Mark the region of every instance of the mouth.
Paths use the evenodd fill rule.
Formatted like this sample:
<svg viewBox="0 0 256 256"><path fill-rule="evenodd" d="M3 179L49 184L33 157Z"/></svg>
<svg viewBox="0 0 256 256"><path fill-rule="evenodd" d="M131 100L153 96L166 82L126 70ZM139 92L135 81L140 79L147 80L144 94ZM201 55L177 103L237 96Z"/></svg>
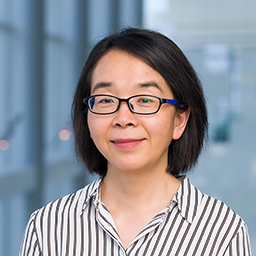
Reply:
<svg viewBox="0 0 256 256"><path fill-rule="evenodd" d="M143 139L116 139L111 141L113 144L119 148L131 148L135 147L140 144L145 140Z"/></svg>

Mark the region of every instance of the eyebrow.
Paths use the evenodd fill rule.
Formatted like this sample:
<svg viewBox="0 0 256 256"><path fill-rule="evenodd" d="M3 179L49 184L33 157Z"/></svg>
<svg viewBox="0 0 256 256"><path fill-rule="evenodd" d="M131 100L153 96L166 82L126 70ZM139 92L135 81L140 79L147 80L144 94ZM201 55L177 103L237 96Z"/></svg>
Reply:
<svg viewBox="0 0 256 256"><path fill-rule="evenodd" d="M137 85L142 88L145 87L145 88L150 87L154 87L158 89L162 92L163 92L163 91L157 83L152 81L152 82L141 83ZM111 87L112 83L108 82L100 82L98 83L97 83L93 89L92 93L93 91L93 93L98 89L102 88Z"/></svg>
<svg viewBox="0 0 256 256"><path fill-rule="evenodd" d="M109 87L113 84L112 83L104 82L100 82L96 84L95 87L94 87L92 92L94 93L97 89Z"/></svg>
<svg viewBox="0 0 256 256"><path fill-rule="evenodd" d="M153 82L140 83L139 86L143 88L143 87L147 87L145 88L150 87L154 87L158 89L162 92L163 92L162 88L155 82L151 81Z"/></svg>

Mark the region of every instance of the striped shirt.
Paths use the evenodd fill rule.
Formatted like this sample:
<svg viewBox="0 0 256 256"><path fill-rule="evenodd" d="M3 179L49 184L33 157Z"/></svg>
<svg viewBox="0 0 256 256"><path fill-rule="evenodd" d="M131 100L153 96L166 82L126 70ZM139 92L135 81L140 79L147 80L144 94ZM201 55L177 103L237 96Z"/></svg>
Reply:
<svg viewBox="0 0 256 256"><path fill-rule="evenodd" d="M191 184L187 177L183 176L181 185L171 201L170 205L156 215L148 224L134 239L128 247L124 248L120 239L112 217L109 212L100 200L100 178L75 193L53 202L34 212L31 216L25 231L19 256L41 255L48 256L80 256L84 255L93 256L122 256L127 255L131 256L172 255L211 255L252 255L249 238L246 225L241 218L222 202L202 193Z"/></svg>

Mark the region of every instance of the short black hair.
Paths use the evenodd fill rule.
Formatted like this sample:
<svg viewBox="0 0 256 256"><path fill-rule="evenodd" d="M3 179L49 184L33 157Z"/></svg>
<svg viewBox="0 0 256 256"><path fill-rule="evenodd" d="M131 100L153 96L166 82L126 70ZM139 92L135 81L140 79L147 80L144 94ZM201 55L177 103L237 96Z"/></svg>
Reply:
<svg viewBox="0 0 256 256"><path fill-rule="evenodd" d="M94 46L89 55L81 73L77 86L72 105L72 117L76 155L86 166L91 173L96 173L101 176L105 176L107 171L107 161L96 147L90 136L87 120L87 109L83 102L83 98L90 96L92 74L97 64L102 57L111 50L119 50L124 51L140 59L158 72L165 80L169 86L175 98L180 103L177 107L177 111L184 111L190 107L190 114L187 125L183 134L178 140L173 140L169 146L167 171L176 176L189 171L196 163L201 152L208 133L208 122L206 104L202 86L194 69L184 54L176 44L170 39L159 32L138 28L126 28L101 40Z"/></svg>

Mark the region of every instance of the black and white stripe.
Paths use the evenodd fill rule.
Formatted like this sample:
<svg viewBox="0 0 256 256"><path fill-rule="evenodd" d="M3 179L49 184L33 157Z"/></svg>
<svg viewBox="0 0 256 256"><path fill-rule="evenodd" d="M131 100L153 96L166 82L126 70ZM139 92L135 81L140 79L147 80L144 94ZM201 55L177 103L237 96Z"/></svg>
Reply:
<svg viewBox="0 0 256 256"><path fill-rule="evenodd" d="M27 225L20 252L20 256L40 255L49 256L80 256L84 255L93 256L116 256L127 255L131 256L172 255L205 255L209 256L218 255L252 255L247 228L243 220L222 202L202 193L191 184L187 178L183 176L183 182L168 207L156 215L148 225L142 230L128 247L124 249L111 216L107 209L100 201L99 191L100 179L73 194L51 203L33 213Z"/></svg>

